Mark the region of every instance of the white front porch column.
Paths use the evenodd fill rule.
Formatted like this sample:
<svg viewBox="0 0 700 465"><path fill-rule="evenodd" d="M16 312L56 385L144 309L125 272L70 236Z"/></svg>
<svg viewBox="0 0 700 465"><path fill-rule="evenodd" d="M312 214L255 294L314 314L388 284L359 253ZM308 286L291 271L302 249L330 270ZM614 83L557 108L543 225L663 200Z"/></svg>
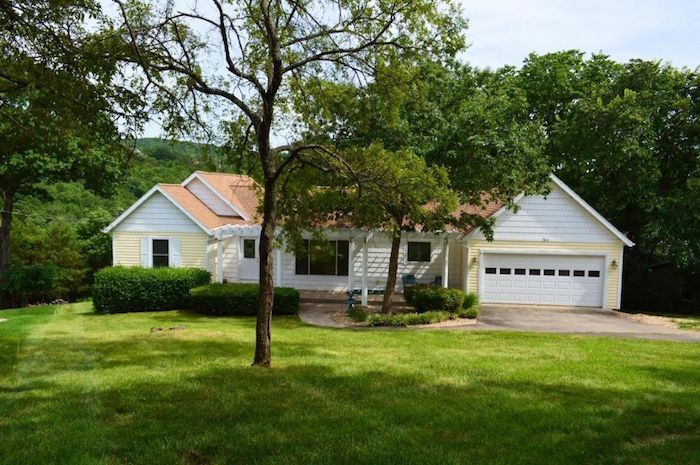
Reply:
<svg viewBox="0 0 700 465"><path fill-rule="evenodd" d="M461 269L462 277L462 287L464 292L467 292L468 287L469 263L469 258L468 249L467 245L462 244L462 265Z"/></svg>
<svg viewBox="0 0 700 465"><path fill-rule="evenodd" d="M275 286L280 287L282 286L282 264L283 266L282 259L282 250L283 244L280 244L279 248L276 249L276 254L275 258L276 266L276 281Z"/></svg>
<svg viewBox="0 0 700 465"><path fill-rule="evenodd" d="M443 271L442 286L446 289L448 286L449 275L448 277L449 270L449 240L446 236L444 243Z"/></svg>
<svg viewBox="0 0 700 465"><path fill-rule="evenodd" d="M363 246L362 269L362 289L361 302L364 307L368 305L368 278L367 274L368 262L368 240L365 236Z"/></svg>
<svg viewBox="0 0 700 465"><path fill-rule="evenodd" d="M216 282L220 283L223 282L223 242L221 239L217 239L216 245L217 249L216 270Z"/></svg>
<svg viewBox="0 0 700 465"><path fill-rule="evenodd" d="M351 294L354 290L354 268L355 248L354 239L350 238L349 242L348 259L348 289Z"/></svg>

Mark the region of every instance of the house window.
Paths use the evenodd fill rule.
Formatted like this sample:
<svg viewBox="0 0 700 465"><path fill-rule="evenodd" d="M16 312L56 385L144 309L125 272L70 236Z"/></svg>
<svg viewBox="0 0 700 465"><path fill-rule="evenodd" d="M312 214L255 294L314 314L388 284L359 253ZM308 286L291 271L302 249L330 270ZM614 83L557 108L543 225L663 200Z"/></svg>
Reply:
<svg viewBox="0 0 700 465"><path fill-rule="evenodd" d="M489 267L485 268L485 273L488 274L496 274L496 270L498 270L494 267Z"/></svg>
<svg viewBox="0 0 700 465"><path fill-rule="evenodd" d="M407 260L410 262L431 262L431 246L430 242L407 242Z"/></svg>
<svg viewBox="0 0 700 465"><path fill-rule="evenodd" d="M573 275L576 277L581 277L585 276L585 271L583 270L574 270Z"/></svg>
<svg viewBox="0 0 700 465"><path fill-rule="evenodd" d="M243 239L243 257L247 259L256 259L255 243L255 239Z"/></svg>
<svg viewBox="0 0 700 465"><path fill-rule="evenodd" d="M600 271L594 270L589 270L588 273L588 277L600 277Z"/></svg>
<svg viewBox="0 0 700 465"><path fill-rule="evenodd" d="M544 269L544 275L547 276L554 276L555 274L555 270L553 269Z"/></svg>
<svg viewBox="0 0 700 465"><path fill-rule="evenodd" d="M559 276L570 276L570 270L559 270L558 272Z"/></svg>
<svg viewBox="0 0 700 465"><path fill-rule="evenodd" d="M304 240L303 252L296 255L296 275L314 275L347 276L349 268L349 241L331 241L319 242Z"/></svg>
<svg viewBox="0 0 700 465"><path fill-rule="evenodd" d="M511 269L509 268L500 268L499 273L503 275L504 274L508 275L511 274Z"/></svg>
<svg viewBox="0 0 700 465"><path fill-rule="evenodd" d="M514 274L519 275L524 275L526 274L526 270L523 268L515 268L514 270Z"/></svg>
<svg viewBox="0 0 700 465"><path fill-rule="evenodd" d="M168 267L170 263L169 262L169 241L166 239L152 239L152 263L153 267Z"/></svg>
<svg viewBox="0 0 700 465"><path fill-rule="evenodd" d="M529 275L533 275L538 276L540 275L540 269L529 269Z"/></svg>

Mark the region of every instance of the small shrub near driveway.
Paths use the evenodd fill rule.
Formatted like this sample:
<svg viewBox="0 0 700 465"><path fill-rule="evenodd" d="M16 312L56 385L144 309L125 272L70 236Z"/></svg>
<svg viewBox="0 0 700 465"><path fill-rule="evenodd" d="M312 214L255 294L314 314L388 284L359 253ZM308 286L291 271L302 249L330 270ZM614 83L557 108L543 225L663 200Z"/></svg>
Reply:
<svg viewBox="0 0 700 465"><path fill-rule="evenodd" d="M479 314L479 309L477 305L474 305L468 308L466 307L460 309L456 312L459 317L461 318L474 319L478 318Z"/></svg>
<svg viewBox="0 0 700 465"><path fill-rule="evenodd" d="M436 311L442 311L455 312L462 308L468 308L476 304L476 295L472 294L467 294L458 289L453 289L434 286L413 286L407 287L404 291L404 297L407 303L419 312Z"/></svg>
<svg viewBox="0 0 700 465"><path fill-rule="evenodd" d="M118 313L125 312L158 311L189 308L190 304L189 290L193 288L210 282L211 276L209 272L194 268L170 268L110 267L99 271L95 276L95 281L93 287L93 303L95 311L99 313Z"/></svg>
<svg viewBox="0 0 700 465"><path fill-rule="evenodd" d="M205 285L192 289L190 293L192 308L195 312L211 315L239 315L256 316L258 307L258 296L259 286L255 284L231 283L218 283ZM280 315L298 314L300 297L298 291L292 288L276 287L274 293L273 314Z"/></svg>
<svg viewBox="0 0 700 465"><path fill-rule="evenodd" d="M386 314L381 313L369 315L367 321L369 326L406 326L438 323L459 318L474 319L478 318L479 313L478 300L475 294L467 294L464 302L468 302L470 306L461 307L454 311L448 311L438 310L408 313Z"/></svg>
<svg viewBox="0 0 700 465"><path fill-rule="evenodd" d="M358 305L348 308L346 312L347 316L352 320L356 322L362 322L366 321L368 316L368 312L366 308L362 306L356 306Z"/></svg>
<svg viewBox="0 0 700 465"><path fill-rule="evenodd" d="M367 321L370 326L404 326L439 323L445 321L455 319L460 316L456 313L441 311L427 311L429 312L415 313L381 314L381 313L370 315Z"/></svg>

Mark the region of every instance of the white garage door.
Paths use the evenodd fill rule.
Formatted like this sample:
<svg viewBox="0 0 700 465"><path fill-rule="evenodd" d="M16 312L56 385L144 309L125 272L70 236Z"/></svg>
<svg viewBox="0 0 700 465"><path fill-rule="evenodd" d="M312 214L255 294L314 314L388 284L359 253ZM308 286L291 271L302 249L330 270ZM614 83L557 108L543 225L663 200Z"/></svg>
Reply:
<svg viewBox="0 0 700 465"><path fill-rule="evenodd" d="M604 257L591 256L484 254L481 267L481 276L483 283L481 298L482 302L501 303L514 303L583 306L594 306L598 307L603 305L604 274Z"/></svg>

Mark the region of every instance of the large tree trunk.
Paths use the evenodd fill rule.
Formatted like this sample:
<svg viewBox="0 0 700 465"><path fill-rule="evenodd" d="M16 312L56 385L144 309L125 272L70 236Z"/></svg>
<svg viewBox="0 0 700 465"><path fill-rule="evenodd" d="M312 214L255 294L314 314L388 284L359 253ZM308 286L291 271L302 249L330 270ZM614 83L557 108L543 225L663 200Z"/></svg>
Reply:
<svg viewBox="0 0 700 465"><path fill-rule="evenodd" d="M399 235L392 238L391 252L390 257L388 276L383 298L382 313L391 313L392 298L394 294L397 276L399 255L401 236L399 232Z"/></svg>
<svg viewBox="0 0 700 465"><path fill-rule="evenodd" d="M3 195L3 205L0 217L2 222L0 225L0 308L7 308L10 304L9 296L2 290L4 287L4 276L9 264L9 260L10 242L14 203L14 193L5 192Z"/></svg>
<svg viewBox="0 0 700 465"><path fill-rule="evenodd" d="M271 363L271 322L274 293L274 278L273 249L277 215L276 186L277 180L272 171L274 167L269 141L269 125L260 129L258 133L258 146L265 176L263 203L263 218L261 229L259 248L259 286L258 309L256 325L256 343L253 366L269 367Z"/></svg>

